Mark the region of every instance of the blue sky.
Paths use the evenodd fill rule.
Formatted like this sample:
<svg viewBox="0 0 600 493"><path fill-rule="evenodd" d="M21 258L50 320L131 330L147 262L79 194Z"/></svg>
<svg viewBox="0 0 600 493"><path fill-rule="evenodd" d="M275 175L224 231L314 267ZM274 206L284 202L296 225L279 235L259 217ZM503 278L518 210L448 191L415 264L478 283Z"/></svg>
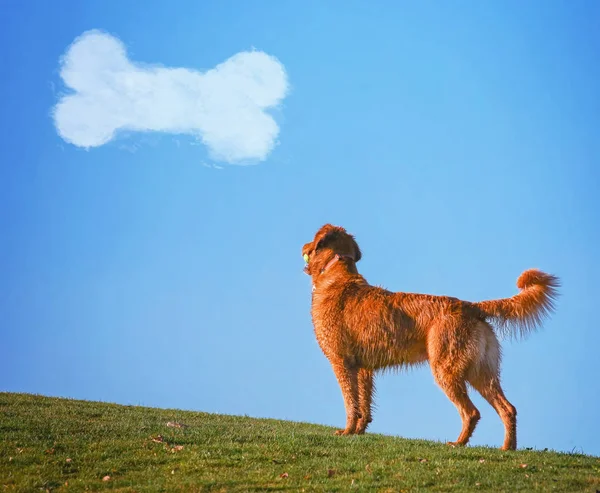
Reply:
<svg viewBox="0 0 600 493"><path fill-rule="evenodd" d="M470 301L515 295L515 280L525 268L537 267L560 276L563 286L556 314L524 342L504 341L503 379L505 391L519 412L519 446L600 454L597 302L600 298L598 248L600 241L600 94L600 5L596 2L371 2L147 2L143 8L127 2L27 1L5 0L0 25L3 109L0 115L0 311L4 357L0 359L0 390L343 425L342 397L329 365L314 340L309 312L311 280L302 273L301 247L323 223L333 222L355 234L364 254L358 268L370 282L395 290L453 295ZM74 41L93 28L124 46L137 88L164 74L169 89L142 100L124 99L94 99L96 114L80 98L62 120L55 109L72 90L61 76L61 59ZM439 440L455 440L460 428L458 413L434 383L428 367L380 376L373 432ZM241 54L252 80L258 69L247 53L266 54L261 93L250 93L246 83L231 84L232 57ZM500 446L503 436L502 424L492 409L476 395L483 417L471 443ZM219 104L211 112L181 104L176 111L170 97L202 93L207 69L219 76L211 87ZM106 88L86 67L97 59L85 52L71 73L84 75L94 98ZM109 120L127 127L99 144L98 131ZM268 95L274 107L261 108ZM179 75L196 83L179 84Z"/></svg>

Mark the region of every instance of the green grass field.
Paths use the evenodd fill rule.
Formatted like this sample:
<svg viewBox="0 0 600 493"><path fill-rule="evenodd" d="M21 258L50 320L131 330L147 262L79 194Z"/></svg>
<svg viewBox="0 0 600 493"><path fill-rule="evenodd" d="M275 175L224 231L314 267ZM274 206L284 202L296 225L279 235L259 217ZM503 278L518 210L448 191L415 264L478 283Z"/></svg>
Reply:
<svg viewBox="0 0 600 493"><path fill-rule="evenodd" d="M108 490L128 492L181 491L432 491L533 491L594 492L600 488L600 457L537 451L502 452L496 449L474 447L452 448L443 444L371 434L351 437L335 437L332 428L301 423L119 405L43 397L24 394L0 393L0 491L89 491Z"/></svg>

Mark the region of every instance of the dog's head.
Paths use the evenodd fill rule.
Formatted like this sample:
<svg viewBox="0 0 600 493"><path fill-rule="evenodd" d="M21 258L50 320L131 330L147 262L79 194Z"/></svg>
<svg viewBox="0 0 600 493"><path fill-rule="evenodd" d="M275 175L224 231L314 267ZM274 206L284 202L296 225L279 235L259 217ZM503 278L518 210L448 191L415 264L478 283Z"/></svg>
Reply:
<svg viewBox="0 0 600 493"><path fill-rule="evenodd" d="M302 255L306 263L305 272L312 276L320 273L337 254L341 257L348 257L357 263L361 258L361 251L353 236L347 233L345 229L341 227L326 224L320 228L311 242L305 244L302 249Z"/></svg>

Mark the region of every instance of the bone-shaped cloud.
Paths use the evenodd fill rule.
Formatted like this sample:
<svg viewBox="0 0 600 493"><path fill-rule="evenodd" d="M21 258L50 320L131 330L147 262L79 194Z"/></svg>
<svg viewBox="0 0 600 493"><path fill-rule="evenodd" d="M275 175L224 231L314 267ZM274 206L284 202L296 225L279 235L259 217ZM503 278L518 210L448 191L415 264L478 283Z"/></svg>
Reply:
<svg viewBox="0 0 600 493"><path fill-rule="evenodd" d="M206 145L212 158L232 163L248 160L264 160L275 145L279 130L277 123L266 110L277 106L287 94L289 86L285 68L276 58L260 51L240 52L205 73L190 69L137 65L128 59L125 47L120 40L104 32L94 30L86 32L74 41L61 60L60 76L73 93L62 97L54 108L53 117L57 131L64 140L77 146L87 148L100 146L112 140L119 130L138 131L152 131L195 135Z"/></svg>

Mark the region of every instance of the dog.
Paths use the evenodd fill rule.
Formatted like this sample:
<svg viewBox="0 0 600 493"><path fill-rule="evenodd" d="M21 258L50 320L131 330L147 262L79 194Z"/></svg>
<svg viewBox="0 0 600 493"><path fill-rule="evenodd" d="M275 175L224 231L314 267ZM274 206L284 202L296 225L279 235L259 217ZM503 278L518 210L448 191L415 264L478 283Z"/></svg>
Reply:
<svg viewBox="0 0 600 493"><path fill-rule="evenodd" d="M505 432L502 450L513 450L517 448L516 423L517 411L505 396L500 381L501 349L495 330L503 335L524 335L536 329L553 310L560 283L558 278L535 269L525 270L517 280L518 294L510 298L479 302L470 302L451 297L389 291L369 284L358 272L356 265L362 255L357 242L344 228L327 224L318 230L313 240L302 247L302 254L306 264L304 271L311 276L313 285L311 315L318 344L331 364L343 395L346 414L346 427L335 433L340 435L363 434L372 420L372 400L374 389L374 374L377 370L429 362L435 380L458 410L462 420L462 429L458 438L450 445L467 445L480 418L480 413L468 396L467 384L476 389L495 410L504 424Z"/></svg>

